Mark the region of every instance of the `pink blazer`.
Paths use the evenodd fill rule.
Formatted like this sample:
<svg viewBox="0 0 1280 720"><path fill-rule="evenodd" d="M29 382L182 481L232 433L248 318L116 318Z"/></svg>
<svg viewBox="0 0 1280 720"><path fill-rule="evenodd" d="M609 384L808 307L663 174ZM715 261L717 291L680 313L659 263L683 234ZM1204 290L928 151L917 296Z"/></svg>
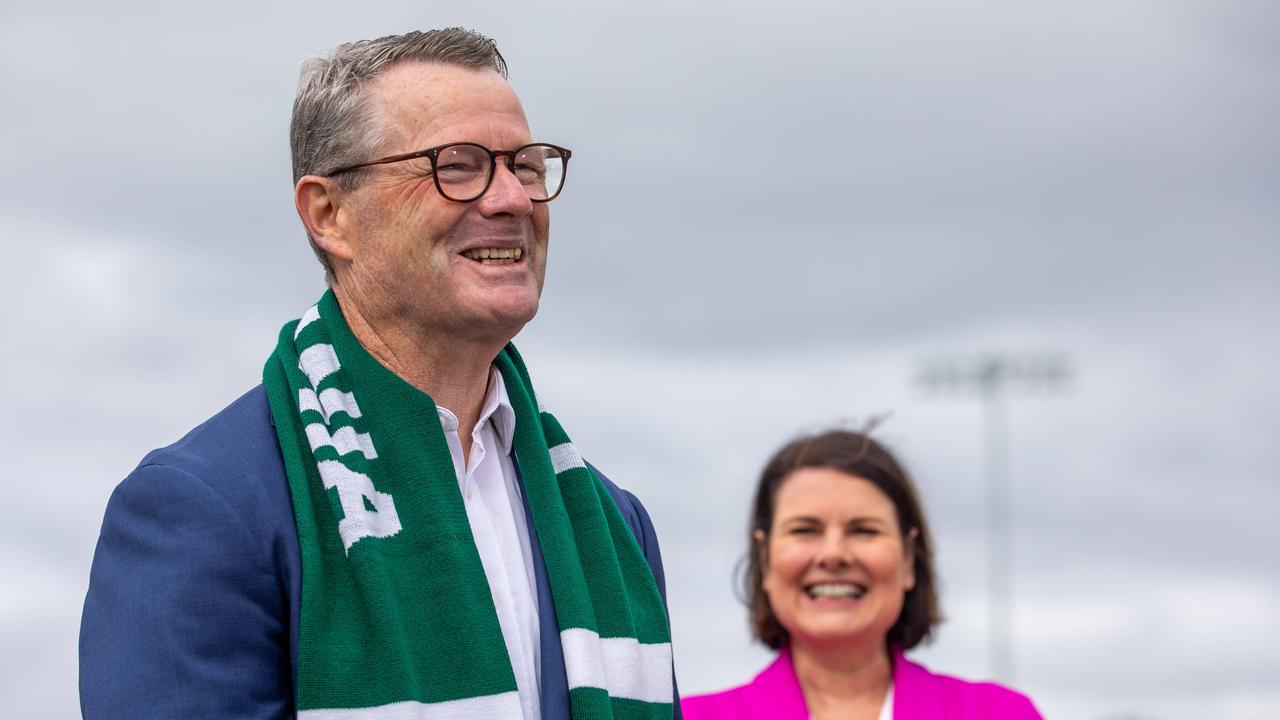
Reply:
<svg viewBox="0 0 1280 720"><path fill-rule="evenodd" d="M900 651L895 649L893 655L893 720L1043 720L1028 697L992 683L971 683L949 676L934 674L921 666L906 660ZM777 659L748 684L719 693L682 698L682 710L685 720L807 720L809 716L798 680L795 674L788 649L784 648Z"/></svg>

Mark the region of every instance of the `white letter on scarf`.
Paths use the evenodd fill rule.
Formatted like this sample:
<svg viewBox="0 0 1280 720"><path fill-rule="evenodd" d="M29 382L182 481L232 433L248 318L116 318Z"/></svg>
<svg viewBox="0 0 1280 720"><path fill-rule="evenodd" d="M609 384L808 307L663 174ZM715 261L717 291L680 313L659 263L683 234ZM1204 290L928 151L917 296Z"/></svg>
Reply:
<svg viewBox="0 0 1280 720"><path fill-rule="evenodd" d="M341 426L331 435L325 425L318 423L311 423L304 429L313 452L324 446L332 446L341 456L358 450L368 459L372 460L377 458L376 450L368 433L357 433L352 426Z"/></svg>
<svg viewBox="0 0 1280 720"><path fill-rule="evenodd" d="M393 536L402 529L392 496L375 489L371 481L366 475L353 471L338 461L324 460L317 464L325 489L336 488L343 511L344 517L339 523L338 530L347 552L356 541L366 537L383 538ZM366 500L373 506L373 510L368 509L365 504Z"/></svg>

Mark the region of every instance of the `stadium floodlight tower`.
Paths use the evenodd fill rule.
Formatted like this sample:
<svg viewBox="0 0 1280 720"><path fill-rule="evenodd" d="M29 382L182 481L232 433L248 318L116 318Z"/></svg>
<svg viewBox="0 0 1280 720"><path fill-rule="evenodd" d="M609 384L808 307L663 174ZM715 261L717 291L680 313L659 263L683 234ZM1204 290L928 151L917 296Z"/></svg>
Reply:
<svg viewBox="0 0 1280 720"><path fill-rule="evenodd" d="M916 385L931 393L979 397L983 408L986 522L987 566L987 591L989 671L996 680L1011 684L1014 680L1013 635L1013 567L1014 553L1013 490L1008 467L1007 399L1012 392L1043 393L1060 391L1070 381L1072 373L1067 356L1063 353L1014 354L1005 353L984 353L976 355L931 358L922 364L916 378Z"/></svg>

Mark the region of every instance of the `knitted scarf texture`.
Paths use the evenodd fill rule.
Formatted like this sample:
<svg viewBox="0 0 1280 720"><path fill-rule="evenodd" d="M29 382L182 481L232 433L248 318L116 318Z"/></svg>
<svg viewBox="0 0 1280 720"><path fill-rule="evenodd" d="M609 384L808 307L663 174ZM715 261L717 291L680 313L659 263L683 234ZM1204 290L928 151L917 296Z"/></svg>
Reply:
<svg viewBox="0 0 1280 720"><path fill-rule="evenodd" d="M331 290L300 318L285 325L263 375L292 494L302 558L302 583L296 701L299 720L503 720L522 717L517 688L483 567L474 543L445 437L433 400L378 363L353 336ZM599 478L588 468L555 417L539 407L521 357L510 344L495 359L517 418L513 450L548 576L568 680L572 718L671 718L673 695L669 626L655 580L631 530Z"/></svg>

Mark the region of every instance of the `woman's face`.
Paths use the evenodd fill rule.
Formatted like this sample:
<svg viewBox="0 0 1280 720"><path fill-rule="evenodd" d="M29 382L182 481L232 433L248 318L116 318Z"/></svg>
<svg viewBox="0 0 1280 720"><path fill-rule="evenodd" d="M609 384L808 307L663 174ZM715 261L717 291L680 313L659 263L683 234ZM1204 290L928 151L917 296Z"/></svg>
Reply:
<svg viewBox="0 0 1280 720"><path fill-rule="evenodd" d="M913 558L904 541L892 501L870 481L829 468L799 468L784 479L777 493L773 522L765 547L763 586L773 611L795 645L881 644L901 613L905 593L915 585Z"/></svg>

